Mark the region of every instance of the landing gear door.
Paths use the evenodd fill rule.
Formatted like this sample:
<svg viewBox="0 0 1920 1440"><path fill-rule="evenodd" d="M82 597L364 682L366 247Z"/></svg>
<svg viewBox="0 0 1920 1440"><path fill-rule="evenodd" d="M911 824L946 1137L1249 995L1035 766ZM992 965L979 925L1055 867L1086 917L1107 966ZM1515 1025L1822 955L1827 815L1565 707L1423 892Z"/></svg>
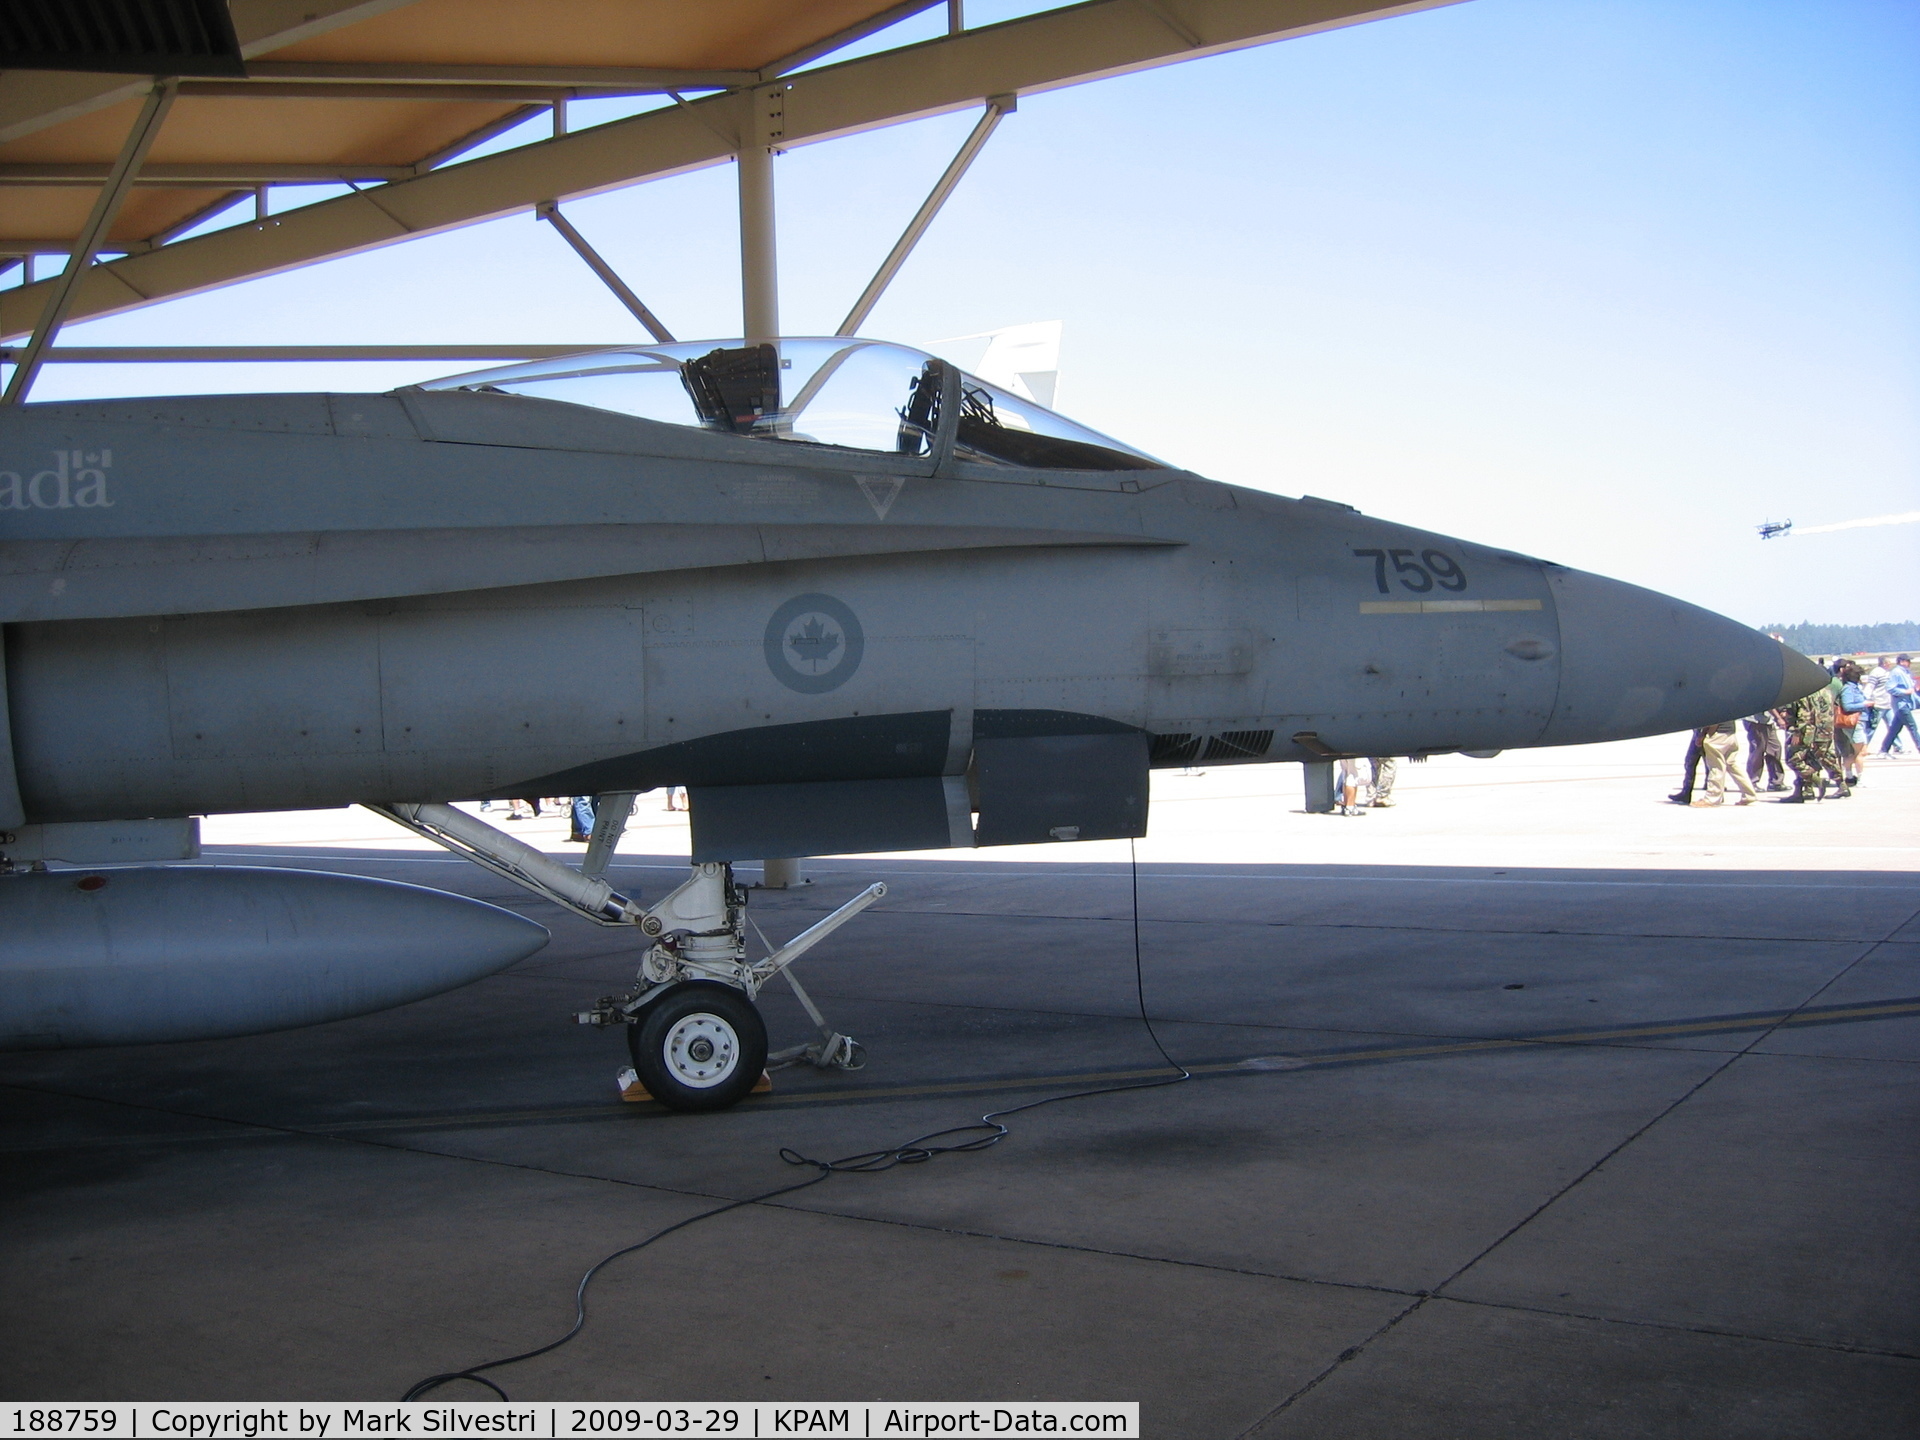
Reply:
<svg viewBox="0 0 1920 1440"><path fill-rule="evenodd" d="M1137 837L1146 834L1148 807L1148 739L1142 732L1054 735L976 740L973 775L979 808L975 843L980 846Z"/></svg>

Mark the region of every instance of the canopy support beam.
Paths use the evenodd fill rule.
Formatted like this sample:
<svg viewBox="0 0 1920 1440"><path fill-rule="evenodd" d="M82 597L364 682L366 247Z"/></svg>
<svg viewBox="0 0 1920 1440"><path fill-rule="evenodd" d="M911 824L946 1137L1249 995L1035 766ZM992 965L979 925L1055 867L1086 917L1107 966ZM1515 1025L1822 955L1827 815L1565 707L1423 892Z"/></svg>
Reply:
<svg viewBox="0 0 1920 1440"><path fill-rule="evenodd" d="M659 343L673 343L674 337L636 294L567 219L559 211L557 202L547 201L536 206L536 217L551 224L602 281Z"/></svg>
<svg viewBox="0 0 1920 1440"><path fill-rule="evenodd" d="M1017 108L1017 97L1009 94L989 97L983 115L834 334L843 338L855 335L1004 116Z"/></svg>
<svg viewBox="0 0 1920 1440"><path fill-rule="evenodd" d="M119 156L106 179L61 275L57 279L27 347L19 358L0 403L14 406L23 403L47 352L72 307L82 275L90 268L152 143L162 125L176 93L178 81L169 79L155 82L131 128Z"/></svg>

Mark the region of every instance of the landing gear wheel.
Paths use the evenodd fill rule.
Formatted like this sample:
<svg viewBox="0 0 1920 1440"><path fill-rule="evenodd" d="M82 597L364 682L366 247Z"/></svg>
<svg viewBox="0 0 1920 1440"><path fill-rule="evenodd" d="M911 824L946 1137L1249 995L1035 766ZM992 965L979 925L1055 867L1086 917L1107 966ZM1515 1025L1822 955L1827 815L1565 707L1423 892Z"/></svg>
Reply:
<svg viewBox="0 0 1920 1440"><path fill-rule="evenodd" d="M650 1095L670 1108L683 1111L709 1111L729 1107L749 1095L764 1071L767 1054L766 1029L756 1008L741 991L715 982L693 981L677 985L643 1012L639 1022L628 1027L628 1041L634 1067Z"/></svg>

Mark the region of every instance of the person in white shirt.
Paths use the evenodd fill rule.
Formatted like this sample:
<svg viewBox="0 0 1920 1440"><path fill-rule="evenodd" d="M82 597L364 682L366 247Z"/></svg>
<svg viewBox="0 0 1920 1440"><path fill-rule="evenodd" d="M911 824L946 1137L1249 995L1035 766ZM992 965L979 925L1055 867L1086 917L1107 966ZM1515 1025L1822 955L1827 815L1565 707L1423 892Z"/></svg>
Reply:
<svg viewBox="0 0 1920 1440"><path fill-rule="evenodd" d="M1881 656L1866 672L1861 683L1869 701L1869 708L1864 718L1865 742L1869 747L1879 727L1888 722L1891 703L1887 682L1891 667L1891 657Z"/></svg>
<svg viewBox="0 0 1920 1440"><path fill-rule="evenodd" d="M1339 803L1337 813L1344 816L1364 816L1366 811L1360 798L1360 791L1369 786L1372 779L1371 761L1363 757L1343 757L1339 762Z"/></svg>

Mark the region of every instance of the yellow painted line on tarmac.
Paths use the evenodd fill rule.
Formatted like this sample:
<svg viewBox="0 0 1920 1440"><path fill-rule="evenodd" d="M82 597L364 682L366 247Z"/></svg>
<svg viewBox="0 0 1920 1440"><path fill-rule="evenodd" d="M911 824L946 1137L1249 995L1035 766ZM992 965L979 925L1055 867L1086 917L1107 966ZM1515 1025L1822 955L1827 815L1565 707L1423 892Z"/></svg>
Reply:
<svg viewBox="0 0 1920 1440"><path fill-rule="evenodd" d="M1578 1044L1920 1015L1920 999L1805 1012L1783 1011L1722 1019L1668 1022L1574 1032L1552 1032L1534 1036L1500 1037L1370 1049L1273 1056L1186 1066L1195 1076L1331 1068L1343 1065ZM876 1101L1055 1087L1084 1088L1167 1079L1171 1074L1164 1066L1116 1071L937 1082L887 1087L835 1086L793 1094L764 1096L750 1103L755 1107L804 1105L849 1100ZM553 1121L606 1119L623 1112L605 1105L539 1112L511 1112L430 1119L371 1120L324 1128L323 1134L341 1134L383 1130L461 1128L531 1119Z"/></svg>
<svg viewBox="0 0 1920 1440"><path fill-rule="evenodd" d="M1554 1046L1865 1021L1920 1015L1920 998L1806 1011L1785 1011L1523 1036L1493 1037L1366 1049L1273 1055L1186 1066L1195 1077L1282 1072ZM226 1123L232 1128L167 1136L133 1135L0 1146L0 1153L242 1141L297 1137L337 1138L405 1132L437 1132L516 1125L606 1121L628 1115L660 1115L663 1108L612 1103L535 1110L519 1109L427 1116L397 1116L345 1122L269 1127L238 1119ZM881 1087L843 1085L753 1100L746 1111L851 1101L872 1102L1042 1089L1075 1090L1168 1080L1172 1072L1162 1067L1087 1073L970 1079Z"/></svg>

